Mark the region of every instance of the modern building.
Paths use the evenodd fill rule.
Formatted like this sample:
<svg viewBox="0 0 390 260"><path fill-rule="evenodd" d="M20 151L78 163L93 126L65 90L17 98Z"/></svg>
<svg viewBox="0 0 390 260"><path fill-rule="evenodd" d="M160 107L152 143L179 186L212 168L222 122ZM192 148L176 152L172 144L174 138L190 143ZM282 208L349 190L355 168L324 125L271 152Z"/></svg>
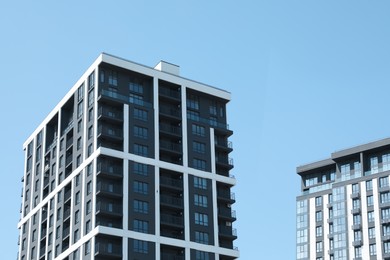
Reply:
<svg viewBox="0 0 390 260"><path fill-rule="evenodd" d="M389 184L390 166L390 138L331 153L331 158L297 167L297 172L302 178L302 194L297 197L297 259L330 260L345 260L390 259L390 188Z"/></svg>
<svg viewBox="0 0 390 260"><path fill-rule="evenodd" d="M226 106L230 99L230 93L180 76L178 66L163 61L153 68L102 53L26 141L24 145L25 157L22 197L18 260L35 259L174 259L225 260L239 258L239 253L233 243L237 236L232 224L236 220L235 211L231 209L235 199L231 190L236 181L231 173L233 165L229 155L233 150L229 138L232 134L227 125Z"/></svg>

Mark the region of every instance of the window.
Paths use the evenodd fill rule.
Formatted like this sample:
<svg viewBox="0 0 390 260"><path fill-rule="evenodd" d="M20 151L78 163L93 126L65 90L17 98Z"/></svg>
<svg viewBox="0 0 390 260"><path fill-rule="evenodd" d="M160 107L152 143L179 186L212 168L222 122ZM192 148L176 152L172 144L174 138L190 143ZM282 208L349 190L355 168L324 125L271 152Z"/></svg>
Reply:
<svg viewBox="0 0 390 260"><path fill-rule="evenodd" d="M117 72L113 71L109 71L108 76L108 84L112 86L116 86L118 85Z"/></svg>
<svg viewBox="0 0 390 260"><path fill-rule="evenodd" d="M134 154L142 156L148 156L148 146L139 144L134 144L133 146L133 150Z"/></svg>
<svg viewBox="0 0 390 260"><path fill-rule="evenodd" d="M76 167L79 167L81 163L81 155L78 155L76 159Z"/></svg>
<svg viewBox="0 0 390 260"><path fill-rule="evenodd" d="M372 180L368 180L370 181L366 181L366 190L368 191L372 190Z"/></svg>
<svg viewBox="0 0 390 260"><path fill-rule="evenodd" d="M189 95L187 99L187 108L195 110L199 110L199 97L198 97L194 95Z"/></svg>
<svg viewBox="0 0 390 260"><path fill-rule="evenodd" d="M321 240L320 242L316 242L316 252L319 253L323 251L323 243Z"/></svg>
<svg viewBox="0 0 390 260"><path fill-rule="evenodd" d="M80 133L82 128L82 120L79 120L77 126L77 133Z"/></svg>
<svg viewBox="0 0 390 260"><path fill-rule="evenodd" d="M80 174L76 175L75 179L75 183L76 187L79 186L80 182Z"/></svg>
<svg viewBox="0 0 390 260"><path fill-rule="evenodd" d="M204 154L205 152L205 143L197 142L198 141L193 141L193 151L199 153Z"/></svg>
<svg viewBox="0 0 390 260"><path fill-rule="evenodd" d="M49 218L49 227L52 227L53 226L54 218L53 214L51 214Z"/></svg>
<svg viewBox="0 0 390 260"><path fill-rule="evenodd" d="M196 188L203 189L207 189L207 179L199 177L194 176L194 187Z"/></svg>
<svg viewBox="0 0 390 260"><path fill-rule="evenodd" d="M388 177L381 177L383 178L379 178L379 187L387 187L389 186Z"/></svg>
<svg viewBox="0 0 390 260"><path fill-rule="evenodd" d="M105 71L104 70L100 70L100 82L104 83L105 81Z"/></svg>
<svg viewBox="0 0 390 260"><path fill-rule="evenodd" d="M207 196L196 194L194 194L194 202L195 206L206 207L207 207L208 203Z"/></svg>
<svg viewBox="0 0 390 260"><path fill-rule="evenodd" d="M316 221L319 222L317 221L322 221L322 211L317 211L316 214Z"/></svg>
<svg viewBox="0 0 390 260"><path fill-rule="evenodd" d="M61 219L61 208L58 208L57 211L57 221Z"/></svg>
<svg viewBox="0 0 390 260"><path fill-rule="evenodd" d="M384 250L385 255L386 254L389 254L390 252L390 242L384 242L383 246Z"/></svg>
<svg viewBox="0 0 390 260"><path fill-rule="evenodd" d="M367 206L373 206L373 196L371 195L372 196L367 196Z"/></svg>
<svg viewBox="0 0 390 260"><path fill-rule="evenodd" d="M88 110L88 122L90 122L93 118L93 108L92 108Z"/></svg>
<svg viewBox="0 0 390 260"><path fill-rule="evenodd" d="M193 111L189 110L188 112L187 110L187 115L188 119L195 121L200 121L200 117L199 112L195 111Z"/></svg>
<svg viewBox="0 0 390 260"><path fill-rule="evenodd" d="M79 223L80 217L80 213L78 209L75 213L75 224Z"/></svg>
<svg viewBox="0 0 390 260"><path fill-rule="evenodd" d="M86 204L86 214L89 214L91 211L92 207L91 200L89 200Z"/></svg>
<svg viewBox="0 0 390 260"><path fill-rule="evenodd" d="M89 241L85 243L85 255L88 255L90 252L90 248L91 250L90 246L91 248L90 241Z"/></svg>
<svg viewBox="0 0 390 260"><path fill-rule="evenodd" d="M34 242L36 240L37 234L36 230L33 230L32 235L32 241Z"/></svg>
<svg viewBox="0 0 390 260"><path fill-rule="evenodd" d="M199 159L195 158L193 158L193 166L196 170L197 169L205 171L206 169L206 161L204 160Z"/></svg>
<svg viewBox="0 0 390 260"><path fill-rule="evenodd" d="M214 101L212 105L210 105L209 109L209 113L212 115L216 116L217 114L217 107Z"/></svg>
<svg viewBox="0 0 390 260"><path fill-rule="evenodd" d="M89 219L86 223L86 234L88 234L91 230L91 222Z"/></svg>
<svg viewBox="0 0 390 260"><path fill-rule="evenodd" d="M146 221L135 219L133 221L133 230L138 232L147 233L148 233L148 222Z"/></svg>
<svg viewBox="0 0 390 260"><path fill-rule="evenodd" d="M386 171L390 169L390 154L383 154L382 157L382 163L383 171Z"/></svg>
<svg viewBox="0 0 390 260"><path fill-rule="evenodd" d="M56 245L55 250L55 257L57 257L60 253L60 245Z"/></svg>
<svg viewBox="0 0 390 260"><path fill-rule="evenodd" d="M79 231L78 229L74 231L74 235L73 240L74 238L74 243L75 243L79 240L80 236Z"/></svg>
<svg viewBox="0 0 390 260"><path fill-rule="evenodd" d="M94 102L94 91L90 91L88 94L88 107L89 107L93 106Z"/></svg>
<svg viewBox="0 0 390 260"><path fill-rule="evenodd" d="M195 251L195 260L208 260L210 259L209 254L210 253L202 251L196 250Z"/></svg>
<svg viewBox="0 0 390 260"><path fill-rule="evenodd" d="M31 252L31 259L34 259L35 257L35 247L32 247Z"/></svg>
<svg viewBox="0 0 390 260"><path fill-rule="evenodd" d="M316 237L321 237L322 236L322 232L323 230L322 226L317 226L316 229Z"/></svg>
<svg viewBox="0 0 390 260"><path fill-rule="evenodd" d="M144 121L147 121L148 119L148 112L144 110L136 108L134 108L133 114L134 118Z"/></svg>
<svg viewBox="0 0 390 260"><path fill-rule="evenodd" d="M146 139L148 138L148 129L143 127L138 126L134 126L134 136L139 138Z"/></svg>
<svg viewBox="0 0 390 260"><path fill-rule="evenodd" d="M52 243L53 233L51 233L53 232L49 233L48 240L48 245L51 245Z"/></svg>
<svg viewBox="0 0 390 260"><path fill-rule="evenodd" d="M390 192L386 192L384 193L380 193L380 203L386 203L390 202Z"/></svg>
<svg viewBox="0 0 390 260"><path fill-rule="evenodd" d="M355 258L361 258L362 255L362 251L361 247L355 247Z"/></svg>
<svg viewBox="0 0 390 260"><path fill-rule="evenodd" d="M369 247L370 256L373 256L377 254L376 251L376 244L370 244Z"/></svg>
<svg viewBox="0 0 390 260"><path fill-rule="evenodd" d="M143 182L135 181L134 180L133 187L134 192L142 194L148 194L148 184Z"/></svg>
<svg viewBox="0 0 390 260"><path fill-rule="evenodd" d="M353 199L352 203L353 205L353 209L359 209L360 207L360 199Z"/></svg>
<svg viewBox="0 0 390 260"><path fill-rule="evenodd" d="M77 150L80 150L81 148L81 138L80 136L77 140Z"/></svg>
<svg viewBox="0 0 390 260"><path fill-rule="evenodd" d="M217 118L213 116L210 116L209 118L209 122L211 126L217 126L218 125Z"/></svg>
<svg viewBox="0 0 390 260"><path fill-rule="evenodd" d="M92 183L90 180L87 184L87 195L91 193L92 191Z"/></svg>
<svg viewBox="0 0 390 260"><path fill-rule="evenodd" d="M143 86L140 84L135 83L133 82L129 82L129 90L131 91L139 94L143 94L144 92Z"/></svg>
<svg viewBox="0 0 390 260"><path fill-rule="evenodd" d="M88 139L91 139L93 135L93 126L90 126L88 129Z"/></svg>
<svg viewBox="0 0 390 260"><path fill-rule="evenodd" d="M64 157L65 156L61 155L59 161L60 159L59 163L59 167L62 167L64 164Z"/></svg>
<svg viewBox="0 0 390 260"><path fill-rule="evenodd" d="M206 214L195 212L195 224L204 226L208 226L208 215Z"/></svg>
<svg viewBox="0 0 390 260"><path fill-rule="evenodd" d="M63 150L64 146L64 139L61 139L60 142L60 150Z"/></svg>
<svg viewBox="0 0 390 260"><path fill-rule="evenodd" d="M200 136L204 137L205 135L205 127L195 124L192 124L192 134L199 136Z"/></svg>
<svg viewBox="0 0 390 260"><path fill-rule="evenodd" d="M139 253L147 254L148 252L148 242L146 241L137 240L133 240L133 251Z"/></svg>
<svg viewBox="0 0 390 260"><path fill-rule="evenodd" d="M94 71L89 75L88 80L88 90L92 89L94 87L95 81L95 73Z"/></svg>
<svg viewBox="0 0 390 260"><path fill-rule="evenodd" d="M354 225L358 225L361 224L361 216L359 215L353 215L353 223Z"/></svg>
<svg viewBox="0 0 390 260"><path fill-rule="evenodd" d="M133 169L134 173L145 176L149 175L148 174L148 165L140 163L134 162L133 163Z"/></svg>
<svg viewBox="0 0 390 260"><path fill-rule="evenodd" d="M78 102L77 109L77 118L80 118L83 114L83 109L84 111L83 107L83 103L82 100L79 104Z"/></svg>
<svg viewBox="0 0 390 260"><path fill-rule="evenodd" d="M354 183L356 184L352 184L352 193L359 193L360 190L359 185L360 184Z"/></svg>
<svg viewBox="0 0 390 260"><path fill-rule="evenodd" d="M57 240L60 236L60 227L59 225L56 229L56 238Z"/></svg>
<svg viewBox="0 0 390 260"><path fill-rule="evenodd" d="M379 172L378 157L374 156L375 157L371 157L370 160L371 170L371 174L374 174Z"/></svg>
<svg viewBox="0 0 390 260"><path fill-rule="evenodd" d="M322 196L318 196L320 197L316 197L315 200L315 205L318 206L322 206Z"/></svg>
<svg viewBox="0 0 390 260"><path fill-rule="evenodd" d="M87 156L90 156L92 153L93 149L93 145L91 144L88 145Z"/></svg>
<svg viewBox="0 0 390 260"><path fill-rule="evenodd" d="M77 95L77 101L79 102L83 99L84 95L84 84L83 84L78 88Z"/></svg>
<svg viewBox="0 0 390 260"><path fill-rule="evenodd" d="M368 231L369 235L369 239L374 239L375 237L375 227L371 228L369 228Z"/></svg>
<svg viewBox="0 0 390 260"><path fill-rule="evenodd" d="M87 167L87 176L90 176L92 174L93 170L93 165L91 162Z"/></svg>
<svg viewBox="0 0 390 260"><path fill-rule="evenodd" d="M134 212L145 213L143 214L148 214L148 202L145 201L135 200L133 202L133 208Z"/></svg>
<svg viewBox="0 0 390 260"><path fill-rule="evenodd" d="M362 240L362 233L359 229L358 231L355 231L354 234L354 241L358 241Z"/></svg>
<svg viewBox="0 0 390 260"><path fill-rule="evenodd" d="M390 225L384 225L382 226L383 236L389 236L390 234Z"/></svg>
<svg viewBox="0 0 390 260"><path fill-rule="evenodd" d="M197 231L195 231L195 242L204 244L208 244L209 242L209 238L208 233Z"/></svg>
<svg viewBox="0 0 390 260"><path fill-rule="evenodd" d="M375 217L374 216L374 211L371 211L367 212L368 223L369 222L373 222Z"/></svg>

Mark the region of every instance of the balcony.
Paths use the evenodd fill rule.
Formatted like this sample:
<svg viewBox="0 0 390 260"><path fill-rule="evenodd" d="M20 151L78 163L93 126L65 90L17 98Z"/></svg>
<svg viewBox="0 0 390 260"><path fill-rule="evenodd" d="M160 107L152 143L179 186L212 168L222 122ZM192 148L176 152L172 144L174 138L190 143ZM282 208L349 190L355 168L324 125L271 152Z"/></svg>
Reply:
<svg viewBox="0 0 390 260"><path fill-rule="evenodd" d="M67 138L66 145L66 150L68 150L73 144L73 136L71 137L68 139Z"/></svg>
<svg viewBox="0 0 390 260"><path fill-rule="evenodd" d="M111 258L109 259L116 258L122 258L122 246L118 244L99 242L95 244L95 256L104 257Z"/></svg>
<svg viewBox="0 0 390 260"><path fill-rule="evenodd" d="M96 194L99 195L103 195L111 197L122 197L122 186L118 184L115 184L104 182L99 181L97 184L96 190Z"/></svg>
<svg viewBox="0 0 390 260"><path fill-rule="evenodd" d="M162 207L163 205L166 206L176 208L183 208L183 198L170 196L169 195L165 195L161 194L160 196L160 200Z"/></svg>
<svg viewBox="0 0 390 260"><path fill-rule="evenodd" d="M64 203L66 203L71 197L71 189L69 189L69 190L65 192L64 197Z"/></svg>
<svg viewBox="0 0 390 260"><path fill-rule="evenodd" d="M100 136L115 140L120 141L124 140L123 139L123 130L106 126L100 125L98 128L98 136Z"/></svg>
<svg viewBox="0 0 390 260"><path fill-rule="evenodd" d="M172 135L177 137L181 137L182 135L181 127L173 125L172 125L165 123L161 123L160 122L159 127L160 132L165 134Z"/></svg>
<svg viewBox="0 0 390 260"><path fill-rule="evenodd" d="M217 165L218 166L220 166L225 168L232 169L234 167L233 160L232 158L224 157L220 156L216 156L218 157L215 157Z"/></svg>
<svg viewBox="0 0 390 260"><path fill-rule="evenodd" d="M235 194L234 192L230 192L230 190L221 189L217 189L217 197L219 200L223 200L232 204L235 202Z"/></svg>
<svg viewBox="0 0 390 260"><path fill-rule="evenodd" d="M161 253L161 259L164 260L185 260L185 256L173 254L174 253Z"/></svg>
<svg viewBox="0 0 390 260"><path fill-rule="evenodd" d="M230 152L233 150L233 145L231 141L228 141L224 139L220 138L216 138L215 141L215 145L217 149L220 149L225 151Z"/></svg>
<svg viewBox="0 0 390 260"><path fill-rule="evenodd" d="M361 228L361 224L353 224L352 227L353 230L360 230Z"/></svg>
<svg viewBox="0 0 390 260"><path fill-rule="evenodd" d="M179 107L172 107L164 105L160 105L159 109L160 115L162 115L170 118L177 119L181 120L181 108Z"/></svg>
<svg viewBox="0 0 390 260"><path fill-rule="evenodd" d="M177 154L181 154L182 152L182 145L178 143L168 141L164 140L160 140L160 150L163 150L172 153Z"/></svg>
<svg viewBox="0 0 390 260"><path fill-rule="evenodd" d="M382 224L389 224L390 222L390 216L385 216L387 217L384 217L381 221Z"/></svg>
<svg viewBox="0 0 390 260"><path fill-rule="evenodd" d="M65 239L69 237L70 231L70 227L67 227L63 229L62 238Z"/></svg>
<svg viewBox="0 0 390 260"><path fill-rule="evenodd" d="M231 221L235 221L236 219L236 214L235 210L231 210L230 208L218 208L218 217L221 218L227 219Z"/></svg>
<svg viewBox="0 0 390 260"><path fill-rule="evenodd" d="M103 89L102 91L101 89L100 95L103 97L107 97L111 99L116 100L127 103L130 103L138 105L149 108L152 108L152 104L143 100L132 97L126 96L113 91Z"/></svg>
<svg viewBox="0 0 390 260"><path fill-rule="evenodd" d="M182 179L176 179L164 176L160 176L160 185L164 187L172 188L176 190L182 190L183 188L183 183Z"/></svg>
<svg viewBox="0 0 390 260"><path fill-rule="evenodd" d="M123 168L119 165L114 165L102 162L101 162L97 164L97 173L98 177L100 175L107 177L109 177L115 179L121 179L123 175Z"/></svg>
<svg viewBox="0 0 390 260"><path fill-rule="evenodd" d="M64 222L68 220L69 217L70 219L70 208L68 208L64 210L63 217Z"/></svg>
<svg viewBox="0 0 390 260"><path fill-rule="evenodd" d="M163 97L177 101L180 101L181 99L181 95L180 90L173 90L169 88L161 87L159 89L159 94L162 98Z"/></svg>
<svg viewBox="0 0 390 260"><path fill-rule="evenodd" d="M355 192L351 194L350 197L351 199L355 199L360 198L360 193L359 192Z"/></svg>
<svg viewBox="0 0 390 260"><path fill-rule="evenodd" d="M390 201L387 201L383 202L382 204L382 201L379 205L379 207L382 208L390 208Z"/></svg>
<svg viewBox="0 0 390 260"><path fill-rule="evenodd" d="M361 209L359 208L355 208L351 210L351 214L355 214L353 215L358 214L361 212Z"/></svg>
<svg viewBox="0 0 390 260"><path fill-rule="evenodd" d="M183 217L182 216L178 216L162 213L160 216L160 218L161 224L170 225L172 225L178 227L183 227L184 225Z"/></svg>
<svg viewBox="0 0 390 260"><path fill-rule="evenodd" d="M353 241L352 244L354 247L359 247L363 245L363 241L361 240L356 240L358 241Z"/></svg>
<svg viewBox="0 0 390 260"><path fill-rule="evenodd" d="M100 214L110 216L122 217L122 205L99 201L96 205L96 214Z"/></svg>
<svg viewBox="0 0 390 260"><path fill-rule="evenodd" d="M115 122L119 122L117 123L123 122L123 113L120 111L115 110L105 107L101 106L98 111L98 116L99 120L100 118Z"/></svg>
<svg viewBox="0 0 390 260"><path fill-rule="evenodd" d="M222 236L232 239L237 239L237 231L236 229L231 227L232 226L224 226L220 225L219 228L219 235Z"/></svg>

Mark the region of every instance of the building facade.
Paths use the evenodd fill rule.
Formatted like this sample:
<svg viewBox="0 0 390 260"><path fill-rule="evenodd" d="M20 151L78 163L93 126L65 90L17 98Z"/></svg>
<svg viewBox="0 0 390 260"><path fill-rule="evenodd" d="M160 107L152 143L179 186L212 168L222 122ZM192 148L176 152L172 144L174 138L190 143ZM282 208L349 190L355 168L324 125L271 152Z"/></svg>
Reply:
<svg viewBox="0 0 390 260"><path fill-rule="evenodd" d="M331 153L331 158L298 167L296 172L301 176L302 194L297 197L297 259L330 260L343 260L390 259L390 188L389 184L390 166L390 138Z"/></svg>
<svg viewBox="0 0 390 260"><path fill-rule="evenodd" d="M225 260L238 258L239 254L233 243L237 236L232 224L236 219L232 205L236 202L231 190L236 182L230 172L234 166L228 154L233 151L229 138L232 134L227 125L226 106L230 99L230 93L179 76L179 67L162 61L154 68L145 66L102 53L24 144L25 156L22 197L18 259L73 259L216 259Z"/></svg>

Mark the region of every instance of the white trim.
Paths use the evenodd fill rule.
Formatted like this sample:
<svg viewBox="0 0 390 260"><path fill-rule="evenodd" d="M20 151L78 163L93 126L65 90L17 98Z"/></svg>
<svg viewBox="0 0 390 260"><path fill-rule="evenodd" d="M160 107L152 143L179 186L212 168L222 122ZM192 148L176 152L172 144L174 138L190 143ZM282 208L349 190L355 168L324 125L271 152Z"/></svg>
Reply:
<svg viewBox="0 0 390 260"><path fill-rule="evenodd" d="M363 244L362 249L362 259L370 259L369 252L369 247L368 240L369 242L368 230L367 228L363 228L362 231L362 240L367 242ZM362 206L362 212L366 214L361 214L361 222L363 227L367 227L368 224L367 207L366 201L365 202L361 204ZM366 200L367 196L365 181L363 181L360 186L361 198L361 203L364 197ZM353 224L353 222L350 223ZM353 239L353 238L354 237L350 238Z"/></svg>

